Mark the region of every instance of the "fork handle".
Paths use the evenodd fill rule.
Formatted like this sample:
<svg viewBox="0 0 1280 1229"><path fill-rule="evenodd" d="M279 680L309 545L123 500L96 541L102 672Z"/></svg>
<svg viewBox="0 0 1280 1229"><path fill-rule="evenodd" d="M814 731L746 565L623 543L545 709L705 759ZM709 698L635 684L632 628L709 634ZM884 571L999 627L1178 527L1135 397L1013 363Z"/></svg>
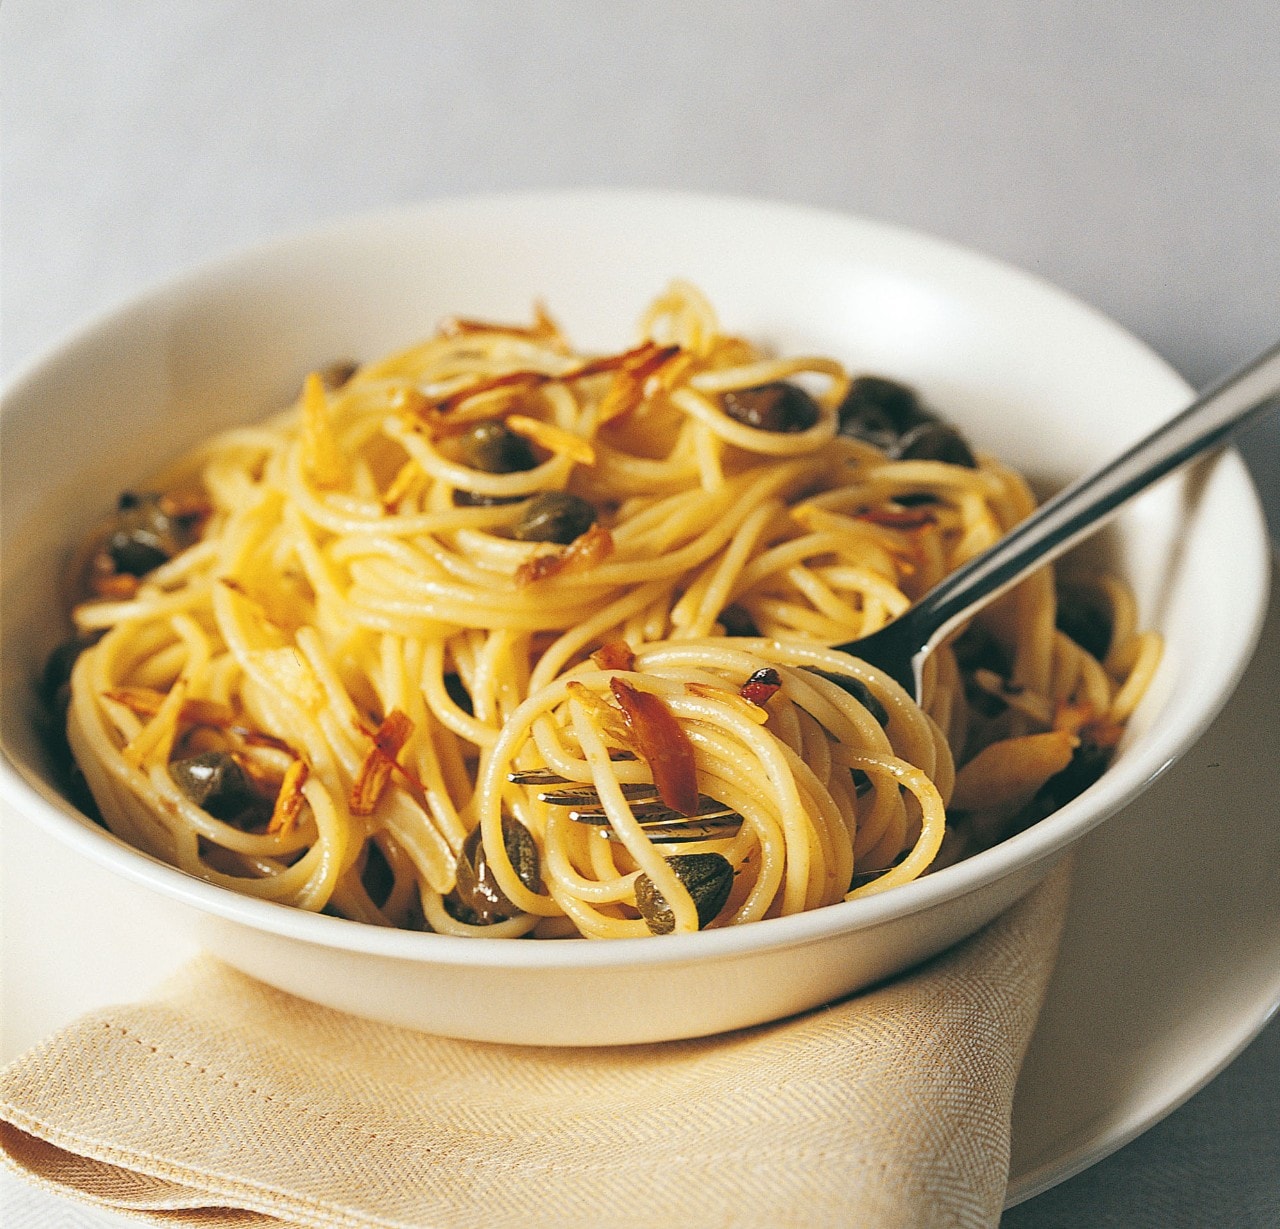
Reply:
<svg viewBox="0 0 1280 1229"><path fill-rule="evenodd" d="M1190 406L1106 465L1056 494L991 547L950 574L901 617L912 622L922 646L912 659L917 682L925 656L965 618L1007 590L1036 567L1047 563L1102 526L1125 502L1167 474L1223 442L1245 422L1271 408L1280 387L1280 342L1201 393Z"/></svg>

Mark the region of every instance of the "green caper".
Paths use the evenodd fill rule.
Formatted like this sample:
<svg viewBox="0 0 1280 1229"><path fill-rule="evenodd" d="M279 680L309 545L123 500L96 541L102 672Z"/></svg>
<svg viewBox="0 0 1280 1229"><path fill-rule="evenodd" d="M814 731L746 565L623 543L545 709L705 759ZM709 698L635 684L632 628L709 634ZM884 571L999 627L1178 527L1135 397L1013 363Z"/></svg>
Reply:
<svg viewBox="0 0 1280 1229"><path fill-rule="evenodd" d="M516 916L520 911L503 892L495 880L484 849L481 830L478 825L465 839L457 865L455 889L444 899L447 909L458 920L471 925L490 925ZM520 881L533 892L540 887L539 852L531 834L519 821L504 813L502 817L503 842L508 857Z"/></svg>
<svg viewBox="0 0 1280 1229"><path fill-rule="evenodd" d="M196 517L173 514L166 505L165 497L158 494L125 492L119 499L116 518L103 547L116 573L141 577L152 571L190 545L195 539Z"/></svg>
<svg viewBox="0 0 1280 1229"><path fill-rule="evenodd" d="M785 381L777 381L749 388L726 391L721 399L725 413L734 420L756 429L777 433L796 433L807 430L819 420L821 412L819 406L803 388Z"/></svg>
<svg viewBox="0 0 1280 1229"><path fill-rule="evenodd" d="M460 437L459 444L463 461L472 468L491 473L509 473L529 470L539 464L530 441L510 430L502 421L494 419L476 423Z"/></svg>
<svg viewBox="0 0 1280 1229"><path fill-rule="evenodd" d="M395 874L380 846L371 840L365 847L364 864L360 872L361 883L369 897L375 904L380 906L385 903L395 885Z"/></svg>
<svg viewBox="0 0 1280 1229"><path fill-rule="evenodd" d="M353 360L337 360L320 369L319 374L322 382L328 390L337 390L343 387L349 381L359 368L359 364Z"/></svg>
<svg viewBox="0 0 1280 1229"><path fill-rule="evenodd" d="M699 927L704 927L718 915L728 898L734 879L732 864L719 853L709 852L671 856L667 860L671 868L690 895L696 907ZM636 904L650 931L655 934L669 934L675 929L675 916L667 901L648 876L643 873L637 877L635 885Z"/></svg>
<svg viewBox="0 0 1280 1229"><path fill-rule="evenodd" d="M529 830L512 816L505 814L501 817L504 848L515 872L522 884L532 892L537 892L541 885L539 854L538 848Z"/></svg>
<svg viewBox="0 0 1280 1229"><path fill-rule="evenodd" d="M933 417L921 404L916 394L910 387L885 377L866 375L854 379L838 411L839 431L841 435L862 439L884 449L890 447L897 438L915 426Z"/></svg>
<svg viewBox="0 0 1280 1229"><path fill-rule="evenodd" d="M1012 670L1013 663L1010 649L1003 645L981 621L975 620L952 643L958 665L964 675L969 676L979 669L985 669L1007 678Z"/></svg>
<svg viewBox="0 0 1280 1229"><path fill-rule="evenodd" d="M1100 746L1085 732L1068 765L1044 784L1017 818L1016 827L1020 829L1029 826L1059 809L1098 780L1109 764L1112 754L1111 749Z"/></svg>
<svg viewBox="0 0 1280 1229"><path fill-rule="evenodd" d="M750 613L743 607L736 604L730 604L722 609L717 618L724 630L724 634L729 637L755 637L761 635Z"/></svg>
<svg viewBox="0 0 1280 1229"><path fill-rule="evenodd" d="M969 468L977 468L977 462L967 442L959 431L949 424L936 420L920 423L901 436L889 449L890 455L899 460L932 460Z"/></svg>
<svg viewBox="0 0 1280 1229"><path fill-rule="evenodd" d="M1113 633L1110 607L1099 587L1080 584L1068 584L1061 587L1057 595L1056 626L1078 645L1097 659L1102 660L1109 650Z"/></svg>
<svg viewBox="0 0 1280 1229"><path fill-rule="evenodd" d="M1081 794L1101 777L1110 764L1113 748L1099 744L1086 726L1080 733L1080 740L1067 766L1046 781L1029 801L1015 814L1005 816L1002 822L993 829L985 825L970 824L966 816L959 816L960 825L973 828L981 848L1025 830L1053 813ZM951 825L949 816L948 831Z"/></svg>
<svg viewBox="0 0 1280 1229"><path fill-rule="evenodd" d="M41 678L41 692L47 706L60 718L64 720L69 699L70 678L75 665L81 653L101 639L104 631L96 630L90 633L76 635L58 645L46 659Z"/></svg>
<svg viewBox="0 0 1280 1229"><path fill-rule="evenodd" d="M470 693L458 673L450 672L443 675L444 688L447 694L452 701L468 715L474 715L474 704Z"/></svg>
<svg viewBox="0 0 1280 1229"><path fill-rule="evenodd" d="M253 788L243 769L230 753L215 750L171 762L168 767L172 779L193 803L214 817L229 822L241 819L249 810L262 810L264 800Z"/></svg>
<svg viewBox="0 0 1280 1229"><path fill-rule="evenodd" d="M838 411L839 433L844 436L861 439L882 449L896 460L936 460L975 469L977 462L967 442L958 430L927 409L910 386L879 376L861 376L854 380Z"/></svg>
<svg viewBox="0 0 1280 1229"><path fill-rule="evenodd" d="M552 542L567 545L583 534L596 522L597 512L593 505L581 498L562 491L542 492L532 499L521 517L511 529L512 536L522 541Z"/></svg>
<svg viewBox="0 0 1280 1229"><path fill-rule="evenodd" d="M54 649L46 661L39 682L39 693L45 708L40 715L40 723L56 776L73 802L86 814L97 819L99 813L82 773L71 751L67 735L67 716L71 698L70 678L79 655L106 634L101 630L71 638Z"/></svg>

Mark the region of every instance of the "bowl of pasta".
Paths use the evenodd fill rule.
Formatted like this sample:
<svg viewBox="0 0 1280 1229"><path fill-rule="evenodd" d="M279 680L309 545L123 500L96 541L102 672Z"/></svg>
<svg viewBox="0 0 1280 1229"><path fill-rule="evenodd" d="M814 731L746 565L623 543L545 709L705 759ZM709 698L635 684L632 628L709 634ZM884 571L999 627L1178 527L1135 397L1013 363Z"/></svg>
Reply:
<svg viewBox="0 0 1280 1229"><path fill-rule="evenodd" d="M3 803L135 885L218 956L273 985L345 1011L453 1036L522 1044L601 1045L695 1037L781 1018L859 990L943 950L998 915L1192 745L1230 693L1253 649L1266 600L1267 535L1245 468L1230 451L1147 492L1102 535L984 609L930 658L921 700L839 646L878 629L1028 513L1040 497L1103 462L1185 404L1189 389L1159 358L1109 320L1039 280L949 244L867 221L790 206L673 194L598 191L446 201L338 223L203 267L92 322L13 381L3 408Z"/></svg>

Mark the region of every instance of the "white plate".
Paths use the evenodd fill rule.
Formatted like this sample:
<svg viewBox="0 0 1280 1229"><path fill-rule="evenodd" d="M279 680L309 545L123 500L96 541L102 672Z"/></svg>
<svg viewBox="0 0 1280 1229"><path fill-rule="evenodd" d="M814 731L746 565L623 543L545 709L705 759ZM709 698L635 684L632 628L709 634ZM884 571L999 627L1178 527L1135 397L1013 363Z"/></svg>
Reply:
<svg viewBox="0 0 1280 1229"><path fill-rule="evenodd" d="M1141 798L1081 842L1074 894L1058 967L1018 1085L1014 1116L1009 1204L1029 1198L1092 1165L1158 1122L1217 1074L1257 1035L1280 1003L1280 758L1276 753L1280 711L1280 588L1277 582L1260 647L1235 696L1202 740Z"/></svg>

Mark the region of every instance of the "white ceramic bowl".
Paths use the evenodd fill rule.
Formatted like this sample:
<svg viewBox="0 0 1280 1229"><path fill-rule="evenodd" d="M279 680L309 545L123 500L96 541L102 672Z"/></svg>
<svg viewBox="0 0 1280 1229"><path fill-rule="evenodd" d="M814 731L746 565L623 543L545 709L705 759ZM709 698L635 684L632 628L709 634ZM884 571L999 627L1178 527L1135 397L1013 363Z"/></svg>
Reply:
<svg viewBox="0 0 1280 1229"><path fill-rule="evenodd" d="M1268 558L1262 515L1242 462L1231 453L1154 489L1125 512L1101 547L1137 591L1143 621L1165 634L1168 653L1113 765L1097 784L1045 821L968 861L881 895L783 919L692 935L607 942L478 941L371 927L237 896L134 852L78 813L53 786L38 733L33 679L62 630L54 613L58 573L69 548L123 489L217 428L258 417L288 401L306 370L340 357L372 357L419 337L447 314L521 319L541 296L582 347L612 349L631 338L635 317L672 276L689 277L709 294L727 328L783 349L828 352L852 366L909 380L973 438L1046 486L1059 485L1100 463L1185 403L1189 389L1160 359L1114 324L1039 280L941 242L872 223L802 208L669 194L581 192L445 202L342 223L230 258L191 274L91 323L16 380L3 406L3 803L161 900L216 955L274 985L345 1011L450 1035L515 1043L595 1045L660 1040L713 1033L785 1016L836 998L905 968L971 933L1025 893L1084 833L1123 806L1193 744L1234 687L1253 649L1266 601Z"/></svg>

